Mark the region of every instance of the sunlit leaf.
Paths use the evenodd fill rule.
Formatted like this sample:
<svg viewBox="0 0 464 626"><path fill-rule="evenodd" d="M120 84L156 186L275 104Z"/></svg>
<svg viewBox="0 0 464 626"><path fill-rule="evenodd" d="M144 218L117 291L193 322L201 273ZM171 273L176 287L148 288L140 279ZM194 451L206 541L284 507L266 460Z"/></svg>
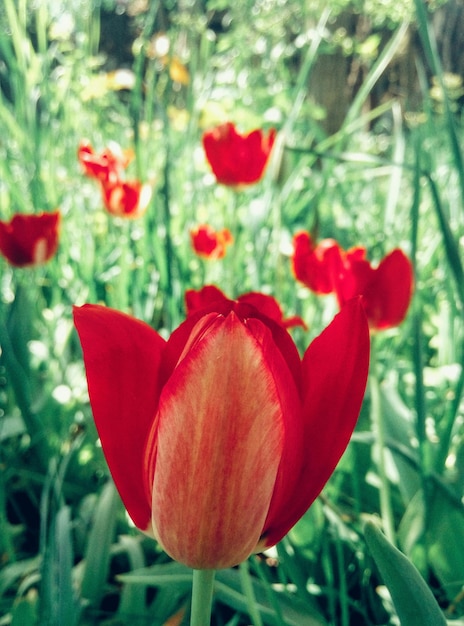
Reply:
<svg viewBox="0 0 464 626"><path fill-rule="evenodd" d="M385 537L372 522L367 522L365 526L365 537L368 546L384 581L390 592L402 626L435 626L446 625L446 621L432 593L419 573L409 560L399 550L389 543Z"/></svg>

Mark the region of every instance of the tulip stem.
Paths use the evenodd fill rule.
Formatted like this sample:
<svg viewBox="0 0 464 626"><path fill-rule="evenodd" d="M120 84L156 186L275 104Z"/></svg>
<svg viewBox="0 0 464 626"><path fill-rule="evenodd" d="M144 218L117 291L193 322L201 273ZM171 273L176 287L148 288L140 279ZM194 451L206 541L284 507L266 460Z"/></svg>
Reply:
<svg viewBox="0 0 464 626"><path fill-rule="evenodd" d="M394 517L392 506L390 483L388 478L386 466L386 453L385 426L382 411L380 386L374 362L370 372L369 379L371 398L371 412L372 426L375 436L378 459L377 463L380 482L380 511L385 533L390 542L396 546L396 539Z"/></svg>
<svg viewBox="0 0 464 626"><path fill-rule="evenodd" d="M201 570L193 570L192 601L190 626L210 626L215 570L203 569Z"/></svg>
<svg viewBox="0 0 464 626"><path fill-rule="evenodd" d="M248 561L244 561L239 565L242 588L242 590L246 598L248 608L248 612L254 626L263 626L261 615L257 607L256 599L253 587L252 578L249 571L249 565Z"/></svg>

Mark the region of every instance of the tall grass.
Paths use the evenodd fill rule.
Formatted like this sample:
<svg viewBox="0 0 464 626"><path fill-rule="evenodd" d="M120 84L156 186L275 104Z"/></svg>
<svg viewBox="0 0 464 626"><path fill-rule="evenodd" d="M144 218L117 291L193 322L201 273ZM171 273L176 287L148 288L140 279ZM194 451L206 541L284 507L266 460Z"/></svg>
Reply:
<svg viewBox="0 0 464 626"><path fill-rule="evenodd" d="M462 263L464 177L460 136L462 120L447 103L443 74L424 3L416 1L418 29L427 58L445 93L445 113L435 113L424 84L422 122L408 127L400 103L392 100L366 113L362 105L401 44L409 25L400 24L370 68L339 132L328 137L315 117L311 94L312 68L326 49L330 10L315 20L300 3L287 2L281 12L262 10L251 25L245 8L228 7L233 22L225 31L215 33L199 6L168 11L166 3L154 2L132 21L138 28L132 50L133 88L120 90L99 51L101 16L95 4L82 0L76 10L63 6L59 13L49 3L5 0L0 42L0 218L61 208L63 219L58 254L44 267L16 269L0 258L0 616L0 625L183 624L188 620L191 571L170 561L154 541L144 537L130 525L109 477L91 415L81 355L71 319L72 304L103 303L142 318L166 337L184 319L184 290L214 283L230 296L257 289L277 297L286 315L300 314L310 329L291 331L301 350L330 320L338 308L332 296L316 296L294 281L290 261L292 235L303 228L340 241L346 248L364 244L375 261L397 246L409 254L415 267L415 293L410 312L401 326L374 336L371 382L350 446L320 498L277 548L251 559L247 567L219 572L215 585L213 624L368 625L397 623L394 609L364 538L364 521L374 520L417 568L450 619L464 614L462 599L464 524L463 497L464 277ZM261 183L238 192L216 184L200 147L203 129L229 118L246 129L277 124L280 134L274 159ZM96 182L84 177L77 160L77 146L86 137L99 150L115 140L136 154L127 174L152 184L155 193L146 214L137 221L125 221L106 214ZM203 222L232 229L236 240L224 260L208 261L195 256L190 245L189 228ZM166 57L154 54L155 36L164 32L171 43ZM176 80L175 63L189 79ZM296 31L290 36L284 26L290 22Z"/></svg>

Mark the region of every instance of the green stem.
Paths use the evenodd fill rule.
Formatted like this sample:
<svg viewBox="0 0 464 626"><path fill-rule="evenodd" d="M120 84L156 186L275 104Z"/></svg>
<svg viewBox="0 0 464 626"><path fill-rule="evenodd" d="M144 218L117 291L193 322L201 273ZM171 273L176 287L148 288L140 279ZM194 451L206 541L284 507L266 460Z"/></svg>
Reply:
<svg viewBox="0 0 464 626"><path fill-rule="evenodd" d="M252 579L250 574L248 561L244 561L239 566L242 589L244 595L245 595L247 603L249 616L254 626L263 626L263 624L260 613L257 607L256 599L253 587Z"/></svg>
<svg viewBox="0 0 464 626"><path fill-rule="evenodd" d="M193 570L192 601L191 615L190 622L190 626L210 626L212 603L215 570L203 569L205 570Z"/></svg>
<svg viewBox="0 0 464 626"><path fill-rule="evenodd" d="M382 413L380 389L380 386L376 370L374 347L372 340L372 364L369 376L369 382L371 397L371 415L372 427L375 438L375 445L377 449L377 456L378 470L380 482L380 511L385 533L391 544L396 545L396 539L394 517L392 507L391 489L386 470L386 448L385 427Z"/></svg>

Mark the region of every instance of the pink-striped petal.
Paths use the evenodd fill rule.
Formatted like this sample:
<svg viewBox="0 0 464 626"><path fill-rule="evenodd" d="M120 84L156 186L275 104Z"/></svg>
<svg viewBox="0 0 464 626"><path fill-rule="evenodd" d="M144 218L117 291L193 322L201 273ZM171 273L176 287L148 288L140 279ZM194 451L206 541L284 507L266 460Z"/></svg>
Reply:
<svg viewBox="0 0 464 626"><path fill-rule="evenodd" d="M254 550L260 536L273 491L283 446L282 407L274 379L264 355L273 348L271 334L264 330L258 341L232 310L228 315L209 319L207 326L200 320L200 332L192 331L198 338L180 361L161 394L158 414L156 467L153 472L153 529L164 548L174 559L195 568L220 568L235 565L247 558ZM254 325L262 325L258 320L253 320Z"/></svg>

